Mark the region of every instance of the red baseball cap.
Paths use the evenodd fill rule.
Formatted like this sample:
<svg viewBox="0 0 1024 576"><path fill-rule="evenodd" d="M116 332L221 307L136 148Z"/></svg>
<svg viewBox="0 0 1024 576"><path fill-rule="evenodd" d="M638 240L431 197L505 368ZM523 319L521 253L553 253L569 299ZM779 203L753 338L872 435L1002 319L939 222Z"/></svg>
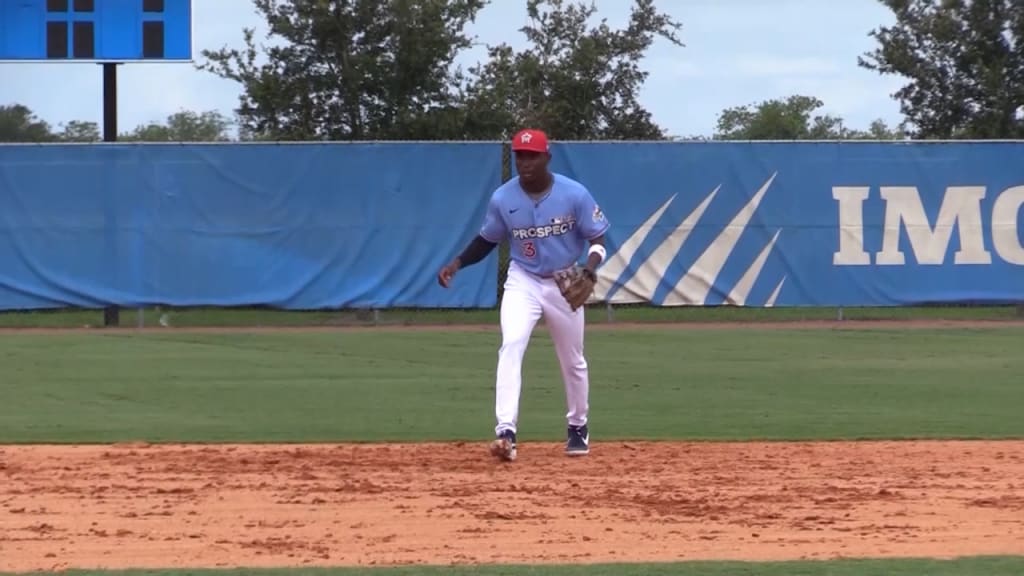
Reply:
<svg viewBox="0 0 1024 576"><path fill-rule="evenodd" d="M543 131L535 129L525 129L516 133L513 138L511 147L513 151L549 152L549 148L547 135Z"/></svg>

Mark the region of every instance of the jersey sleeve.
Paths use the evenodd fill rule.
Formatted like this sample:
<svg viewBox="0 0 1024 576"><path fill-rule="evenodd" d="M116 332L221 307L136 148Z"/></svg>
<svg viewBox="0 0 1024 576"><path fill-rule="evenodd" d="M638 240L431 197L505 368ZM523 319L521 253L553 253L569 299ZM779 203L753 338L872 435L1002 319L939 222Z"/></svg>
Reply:
<svg viewBox="0 0 1024 576"><path fill-rule="evenodd" d="M577 199L576 212L577 223L579 224L580 233L585 239L590 240L602 235L608 230L610 224L588 189L582 188Z"/></svg>
<svg viewBox="0 0 1024 576"><path fill-rule="evenodd" d="M508 230L496 198L492 197L489 203L479 235L488 241L497 244L501 243L508 235Z"/></svg>

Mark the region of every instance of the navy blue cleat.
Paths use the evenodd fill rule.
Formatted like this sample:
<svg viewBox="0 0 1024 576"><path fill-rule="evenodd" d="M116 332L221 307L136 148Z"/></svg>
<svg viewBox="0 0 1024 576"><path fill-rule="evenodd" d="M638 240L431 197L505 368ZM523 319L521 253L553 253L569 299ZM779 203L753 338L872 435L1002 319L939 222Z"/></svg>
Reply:
<svg viewBox="0 0 1024 576"><path fill-rule="evenodd" d="M568 426L568 437L566 447L566 454L570 456L579 456L589 454L589 431L587 425L581 426Z"/></svg>
<svg viewBox="0 0 1024 576"><path fill-rule="evenodd" d="M497 438L490 444L490 451L493 456L506 461L514 461L516 458L516 433L510 430L504 430L499 433Z"/></svg>

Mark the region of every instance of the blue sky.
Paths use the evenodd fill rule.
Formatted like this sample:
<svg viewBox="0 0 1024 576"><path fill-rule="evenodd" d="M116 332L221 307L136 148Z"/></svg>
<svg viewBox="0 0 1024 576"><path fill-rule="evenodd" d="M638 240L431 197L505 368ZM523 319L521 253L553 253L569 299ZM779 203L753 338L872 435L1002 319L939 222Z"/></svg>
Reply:
<svg viewBox="0 0 1024 576"><path fill-rule="evenodd" d="M817 97L825 103L821 111L842 116L850 128L866 128L875 117L896 125L901 119L898 104L891 96L904 82L902 78L885 77L857 66L857 57L875 46L868 33L872 28L893 23L893 14L877 0L658 0L659 8L682 23L680 48L660 39L647 54L643 64L649 75L639 97L656 121L676 136L711 135L721 109L799 93ZM119 70L119 127L122 132L151 121L161 121L168 115L183 108L200 111L218 109L229 115L237 103L239 85L185 63L124 65ZM102 121L102 80L100 67L94 64L0 64L0 104L24 103L55 127L71 120ZM260 40L266 29L249 0L194 0L195 58L201 60L199 50L242 46L242 28L255 27ZM524 46L524 37L518 30L526 21L525 0L491 0L468 30L480 42ZM625 0L595 0L599 16L616 28L626 24L632 3ZM482 48L465 53L459 63L469 66L484 55Z"/></svg>

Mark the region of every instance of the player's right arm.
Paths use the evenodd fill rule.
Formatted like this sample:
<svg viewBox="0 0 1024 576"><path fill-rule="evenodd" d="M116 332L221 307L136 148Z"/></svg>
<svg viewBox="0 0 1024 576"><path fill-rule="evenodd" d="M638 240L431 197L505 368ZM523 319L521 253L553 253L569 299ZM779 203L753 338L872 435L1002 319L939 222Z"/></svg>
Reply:
<svg viewBox="0 0 1024 576"><path fill-rule="evenodd" d="M500 242L503 237L507 235L507 228L496 199L492 197L482 226L479 232L454 260L441 269L438 276L439 285L447 288L456 272L462 268L475 264L487 257L490 253Z"/></svg>

